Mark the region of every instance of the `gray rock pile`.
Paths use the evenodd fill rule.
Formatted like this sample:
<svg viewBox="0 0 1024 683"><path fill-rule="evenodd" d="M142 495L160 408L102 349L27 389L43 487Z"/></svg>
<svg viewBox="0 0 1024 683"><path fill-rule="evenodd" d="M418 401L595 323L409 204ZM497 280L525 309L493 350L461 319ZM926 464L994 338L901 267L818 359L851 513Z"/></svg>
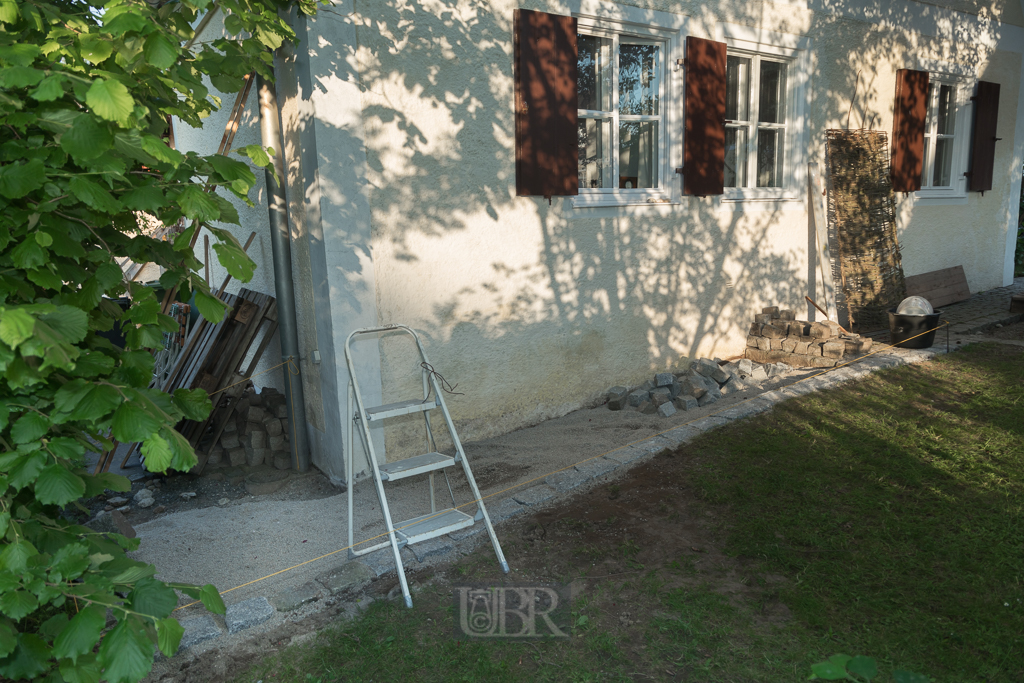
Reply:
<svg viewBox="0 0 1024 683"><path fill-rule="evenodd" d="M245 465L252 467L267 465L283 470L290 469L289 419L284 395L273 388L264 388L261 393L246 393L240 400L231 418L227 423L217 445L212 449L207 463L207 467L236 466Z"/></svg>
<svg viewBox="0 0 1024 683"><path fill-rule="evenodd" d="M724 364L710 359L697 359L683 372L667 372L657 373L654 378L637 387L616 386L609 389L606 396L609 410L633 410L646 414L658 414L664 417L670 416L681 410L690 410L716 402L723 397L750 389L760 389L760 383L791 369L788 365L782 363L763 366L746 359Z"/></svg>

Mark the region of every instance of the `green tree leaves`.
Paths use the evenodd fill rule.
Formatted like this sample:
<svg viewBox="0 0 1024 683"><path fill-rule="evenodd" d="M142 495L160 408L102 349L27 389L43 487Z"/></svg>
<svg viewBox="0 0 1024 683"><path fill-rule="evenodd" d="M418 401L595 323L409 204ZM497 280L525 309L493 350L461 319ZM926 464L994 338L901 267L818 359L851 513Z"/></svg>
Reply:
<svg viewBox="0 0 1024 683"><path fill-rule="evenodd" d="M16 421L11 428L11 438L15 444L23 444L37 440L43 436L48 430L50 425L50 420L45 416L41 414L33 412L29 412Z"/></svg>
<svg viewBox="0 0 1024 683"><path fill-rule="evenodd" d="M3 310L0 314L0 340L13 349L17 348L20 344L31 337L35 326L35 320L26 310L17 308Z"/></svg>
<svg viewBox="0 0 1024 683"><path fill-rule="evenodd" d="M101 79L94 82L86 94L86 103L101 118L127 126L129 117L132 113L134 106L134 101L125 86L118 81Z"/></svg>
<svg viewBox="0 0 1024 683"><path fill-rule="evenodd" d="M98 606L91 605L82 609L71 619L69 623L54 640L53 655L58 658L67 658L76 663L79 656L89 653L98 640L106 622L105 610Z"/></svg>
<svg viewBox="0 0 1024 683"><path fill-rule="evenodd" d="M0 196L15 199L21 198L42 187L46 181L45 168L42 160L35 158L23 164L15 163L0 167Z"/></svg>
<svg viewBox="0 0 1024 683"><path fill-rule="evenodd" d="M43 504L63 506L82 497L86 489L84 481L78 476L70 471L64 465L54 464L43 468L36 481L35 489L37 497Z"/></svg>
<svg viewBox="0 0 1024 683"><path fill-rule="evenodd" d="M103 640L98 657L98 662L105 672L106 679L111 683L122 683L126 681L137 681L147 674L152 664L153 647L140 620L129 617L120 622Z"/></svg>
<svg viewBox="0 0 1024 683"><path fill-rule="evenodd" d="M131 402L124 402L117 409L114 414L111 425L113 437L121 442L128 443L144 441L156 433L161 425L161 421L139 404Z"/></svg>
<svg viewBox="0 0 1024 683"><path fill-rule="evenodd" d="M158 69L166 69L175 64L178 58L179 50L177 44L172 41L169 37L161 33L153 33L145 40L144 54L147 61Z"/></svg>
<svg viewBox="0 0 1024 683"><path fill-rule="evenodd" d="M126 479L109 474L91 475L81 470L86 450L107 449L114 441L139 442L152 471L188 470L197 462L191 446L173 427L182 419L205 420L211 407L206 392L178 390L172 397L152 388L155 349L161 347L169 322L153 289L131 281L122 271L122 262L154 263L162 268L161 287L196 294L197 307L211 320L221 319L225 308L197 274L191 240L204 227L216 238L215 254L235 279L250 280L254 266L233 236L218 225L240 220L225 191L246 202L256 179L252 166L268 167L272 157L257 145L237 153L205 156L173 150L165 138L168 116L196 128L221 105L203 82L233 91L251 71L272 79L270 49L294 37L278 12L290 6L283 0L260 0L227 8L230 37L209 34L185 51L198 15L209 10L209 0L183 0L154 7L141 0L54 2L50 0L0 0L0 126L4 131L0 162L0 445L0 679L62 680L72 683L135 681L147 674L156 647L169 656L178 648L183 631L171 614L177 602L173 589L153 578L156 568L126 558L125 550L137 544L114 534L98 534L70 522L60 508L108 489L129 490ZM174 585L222 614L225 606L215 588ZM142 230L137 211L144 211L170 233L165 241ZM113 328L124 334L124 348L116 347L102 335ZM64 613L72 598L79 611ZM107 627L108 609L116 623Z"/></svg>

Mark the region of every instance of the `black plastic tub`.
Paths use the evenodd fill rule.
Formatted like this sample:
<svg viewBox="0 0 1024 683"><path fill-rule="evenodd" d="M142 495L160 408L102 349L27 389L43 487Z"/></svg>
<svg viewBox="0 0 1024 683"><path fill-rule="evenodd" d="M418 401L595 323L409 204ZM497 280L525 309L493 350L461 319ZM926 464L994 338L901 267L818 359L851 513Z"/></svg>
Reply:
<svg viewBox="0 0 1024 683"><path fill-rule="evenodd" d="M931 347L934 343L935 334L939 321L941 310L937 310L931 315L898 315L895 308L890 308L888 312L891 337L891 343L902 348L918 349Z"/></svg>

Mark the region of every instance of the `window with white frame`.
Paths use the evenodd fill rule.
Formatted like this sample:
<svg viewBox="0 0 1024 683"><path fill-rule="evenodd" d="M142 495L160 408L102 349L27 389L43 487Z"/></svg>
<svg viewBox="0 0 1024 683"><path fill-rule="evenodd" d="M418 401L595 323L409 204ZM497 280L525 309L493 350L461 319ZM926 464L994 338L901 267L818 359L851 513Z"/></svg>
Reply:
<svg viewBox="0 0 1024 683"><path fill-rule="evenodd" d="M803 198L806 160L805 102L809 68L810 38L728 24L723 24L723 38L727 46L726 84L724 201L757 200L797 200Z"/></svg>
<svg viewBox="0 0 1024 683"><path fill-rule="evenodd" d="M667 40L657 36L628 34L606 25L588 25L581 21L578 43L578 115L579 189L581 198L639 201L665 192L668 158L668 101L670 97L666 67L670 50Z"/></svg>
<svg viewBox="0 0 1024 683"><path fill-rule="evenodd" d="M930 74L927 101L927 112L924 135L924 153L921 189L923 195L944 193L965 192L963 176L966 162L966 96L967 86L959 79L948 75Z"/></svg>
<svg viewBox="0 0 1024 683"><path fill-rule="evenodd" d="M726 86L725 186L737 188L755 187L762 188L783 188L786 169L788 72L788 62L779 58L753 54L731 53L727 55Z"/></svg>

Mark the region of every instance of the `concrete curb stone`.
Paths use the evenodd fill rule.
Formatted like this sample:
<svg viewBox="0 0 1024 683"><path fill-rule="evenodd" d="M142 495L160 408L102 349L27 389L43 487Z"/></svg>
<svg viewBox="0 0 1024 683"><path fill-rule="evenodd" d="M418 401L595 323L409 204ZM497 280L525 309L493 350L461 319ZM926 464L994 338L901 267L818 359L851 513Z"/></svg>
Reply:
<svg viewBox="0 0 1024 683"><path fill-rule="evenodd" d="M512 498L506 498L488 511L493 525L509 519L525 512L526 508L517 502Z"/></svg>
<svg viewBox="0 0 1024 683"><path fill-rule="evenodd" d="M590 479L590 478L571 467L570 468L547 476L544 481L547 485L552 487L560 493L569 491L578 487Z"/></svg>
<svg viewBox="0 0 1024 683"><path fill-rule="evenodd" d="M202 615L186 619L182 619L179 623L184 628L184 633L180 642L179 651L217 637L222 636L222 632L210 615Z"/></svg>
<svg viewBox="0 0 1024 683"><path fill-rule="evenodd" d="M675 444L670 440L665 438L661 435L658 435L637 444L633 444L603 456L624 465L633 462L641 458L654 455L665 449L674 447Z"/></svg>
<svg viewBox="0 0 1024 683"><path fill-rule="evenodd" d="M513 494L513 499L522 505L533 506L543 502L552 498L556 495L556 490L548 485L540 484Z"/></svg>
<svg viewBox="0 0 1024 683"><path fill-rule="evenodd" d="M316 600L321 597L321 586L312 580L295 588L288 589L276 595L269 600L270 604L278 611L285 612L291 611L309 602Z"/></svg>
<svg viewBox="0 0 1024 683"><path fill-rule="evenodd" d="M392 550L389 546L360 557L360 561L363 563L378 577L395 570Z"/></svg>
<svg viewBox="0 0 1024 683"><path fill-rule="evenodd" d="M720 415L711 415L691 423L691 426L703 432L707 432L727 424L732 421L730 419L719 414Z"/></svg>
<svg viewBox="0 0 1024 683"><path fill-rule="evenodd" d="M719 416L727 418L731 420L742 419L756 415L766 411L770 408L772 404L767 402L759 402L756 398L746 403L731 408L721 412Z"/></svg>
<svg viewBox="0 0 1024 683"><path fill-rule="evenodd" d="M361 561L350 560L317 576L315 580L325 587L331 595L345 590L363 585L370 581L378 575L371 567Z"/></svg>
<svg viewBox="0 0 1024 683"><path fill-rule="evenodd" d="M662 438L669 442L669 447L676 447L691 441L702 433L690 425L684 425L660 434L658 438Z"/></svg>
<svg viewBox="0 0 1024 683"><path fill-rule="evenodd" d="M479 522L470 527L453 532L448 535L454 542L458 543L477 535L485 531L485 527L483 523ZM491 516L492 524L496 523L495 518ZM489 515L493 515L493 514L489 509Z"/></svg>
<svg viewBox="0 0 1024 683"><path fill-rule="evenodd" d="M454 551L455 547L453 541L446 537L442 536L427 541L406 546L407 549L412 552L416 560L420 563L424 563L428 558L446 555ZM474 525L483 528L482 520Z"/></svg>
<svg viewBox="0 0 1024 683"><path fill-rule="evenodd" d="M229 634L233 634L237 632L260 624L273 617L275 610L266 597L262 596L227 606L225 618Z"/></svg>
<svg viewBox="0 0 1024 683"><path fill-rule="evenodd" d="M575 466L576 470L592 478L597 478L615 469L619 466L618 462L603 457L599 457L582 463Z"/></svg>

